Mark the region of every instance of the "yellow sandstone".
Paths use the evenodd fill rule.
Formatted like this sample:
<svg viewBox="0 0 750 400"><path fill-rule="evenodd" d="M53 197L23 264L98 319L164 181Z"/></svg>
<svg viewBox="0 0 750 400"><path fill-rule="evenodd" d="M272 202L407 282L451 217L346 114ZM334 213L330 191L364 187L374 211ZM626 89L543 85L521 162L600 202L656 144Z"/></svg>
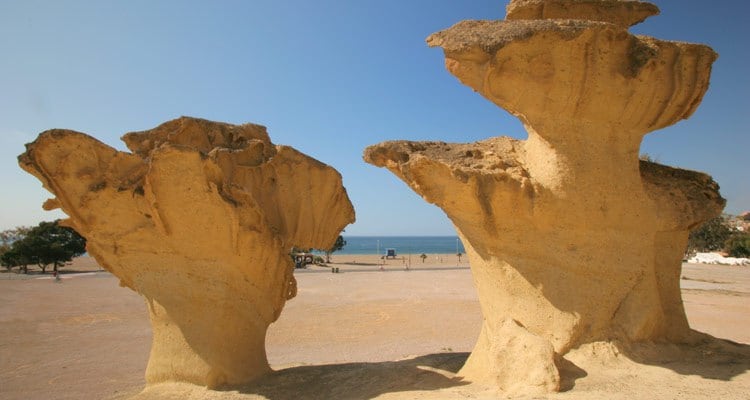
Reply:
<svg viewBox="0 0 750 400"><path fill-rule="evenodd" d="M542 393L560 390L559 366L564 354L587 343L612 342L621 345L641 341L687 342L695 338L688 326L679 289L681 263L690 229L720 213L725 203L710 176L638 160L642 136L691 116L707 90L714 52L706 46L663 41L629 34L626 27L658 11L657 7L636 1L545 1L511 1L507 21L463 21L426 39L429 45L444 49L447 69L462 82L520 119L529 133L526 141L500 137L469 144L450 144L439 142L387 142L367 148L365 161L389 169L426 200L442 208L454 224L467 250L484 317L483 327L475 348L460 374L471 381L491 384L508 393Z"/></svg>
<svg viewBox="0 0 750 400"><path fill-rule="evenodd" d="M123 139L133 153L120 152L85 134L66 130L44 131L19 158L20 167L37 177L57 197L44 204L46 209L61 208L70 218L64 222L86 237L88 253L121 280L121 284L145 296L153 328L153 342L146 374L147 382L182 381L213 387L245 383L270 372L265 350L266 328L278 318L286 301L297 295L290 250L292 246L325 249L333 245L340 231L354 220L354 210L343 187L340 175L332 168L286 146L273 145L263 125L233 125L183 117L165 123L150 131L125 134Z"/></svg>

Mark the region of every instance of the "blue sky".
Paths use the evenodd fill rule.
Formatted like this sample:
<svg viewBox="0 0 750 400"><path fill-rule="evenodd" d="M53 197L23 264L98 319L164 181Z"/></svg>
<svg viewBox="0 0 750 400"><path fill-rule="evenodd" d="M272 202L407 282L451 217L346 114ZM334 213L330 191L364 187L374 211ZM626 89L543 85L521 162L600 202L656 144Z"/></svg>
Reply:
<svg viewBox="0 0 750 400"><path fill-rule="evenodd" d="M357 223L347 228L347 235L452 235L454 230L442 211L424 201L389 172L364 163L360 157L365 146L393 139L469 142L501 135L526 138L520 122L461 84L444 69L442 50L427 48L424 38L463 19L503 19L506 2L486 0L360 0L356 1L264 0L230 1L20 1L0 0L0 176L5 188L0 199L0 230L62 217L59 212L44 212L40 206L49 195L36 179L19 169L15 158L42 130L64 128L85 132L114 147L125 149L118 138L125 132L149 129L182 114L232 123L252 122L266 125L274 143L289 145L338 169L357 212ZM743 1L656 0L663 13L631 29L657 38L710 44L721 56L714 65L711 87L693 118L647 136L641 149L662 163L707 172L719 182L731 214L750 209L750 136L748 130L750 79L747 75L750 3Z"/></svg>

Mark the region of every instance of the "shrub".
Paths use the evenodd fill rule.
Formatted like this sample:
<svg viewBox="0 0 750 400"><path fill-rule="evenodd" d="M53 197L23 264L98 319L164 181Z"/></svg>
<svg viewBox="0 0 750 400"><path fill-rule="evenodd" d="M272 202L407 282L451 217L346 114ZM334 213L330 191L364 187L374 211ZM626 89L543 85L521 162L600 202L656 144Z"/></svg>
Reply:
<svg viewBox="0 0 750 400"><path fill-rule="evenodd" d="M688 253L696 252L715 251L721 250L725 247L725 243L732 235L732 230L728 225L725 219L721 217L717 217L708 221L690 233L688 245Z"/></svg>
<svg viewBox="0 0 750 400"><path fill-rule="evenodd" d="M746 258L750 258L750 233L743 233L745 232L732 235L726 242L724 250L732 257Z"/></svg>

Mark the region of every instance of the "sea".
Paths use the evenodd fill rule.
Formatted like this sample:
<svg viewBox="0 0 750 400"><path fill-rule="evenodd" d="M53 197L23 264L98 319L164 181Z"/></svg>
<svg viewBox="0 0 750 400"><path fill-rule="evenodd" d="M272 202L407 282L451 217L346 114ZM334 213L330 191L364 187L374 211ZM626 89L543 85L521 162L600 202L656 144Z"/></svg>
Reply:
<svg viewBox="0 0 750 400"><path fill-rule="evenodd" d="M418 254L455 254L458 252L465 254L465 250L463 244L457 236L348 236L344 235L344 238L347 242L343 249L336 252L335 254L365 255L376 254L386 254L386 249L395 249L397 255Z"/></svg>

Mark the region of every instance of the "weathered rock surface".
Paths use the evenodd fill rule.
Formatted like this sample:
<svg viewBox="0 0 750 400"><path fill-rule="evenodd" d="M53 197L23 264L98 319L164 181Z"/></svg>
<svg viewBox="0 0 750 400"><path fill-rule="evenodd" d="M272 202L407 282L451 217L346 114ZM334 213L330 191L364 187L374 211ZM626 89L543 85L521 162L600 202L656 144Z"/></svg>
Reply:
<svg viewBox="0 0 750 400"><path fill-rule="evenodd" d="M516 1L509 6L509 17L521 18L521 8L547 4L546 11L525 17L576 18L570 19L487 21L464 21L427 39L430 45L444 48L447 69L464 83L523 121L529 139L493 138L473 144L451 144L436 142L387 142L367 148L365 161L389 169L428 201L441 207L453 222L467 249L485 320L479 341L461 373L470 380L491 383L509 393L541 393L558 390L560 380L554 360L582 344L600 341L631 342L649 340L686 341L691 337L679 290L681 262L690 229L720 213L724 205L716 184L707 175L639 161L639 149L643 135L689 117L703 98L716 54L707 46L661 41L629 34L624 26L644 18L643 10L659 11L642 3L603 1ZM510 360L528 360L509 366ZM591 14L596 21L581 20Z"/></svg>
<svg viewBox="0 0 750 400"><path fill-rule="evenodd" d="M265 352L265 337L268 326L278 318L286 301L296 295L296 284L289 252L292 247L329 248L346 225L354 221L354 211L337 171L289 147L272 145L264 126L248 124L238 126L185 117L164 123L151 131L126 134L123 138L133 153L120 152L82 133L65 130L44 131L18 159L21 167L41 180L56 197L44 204L46 209L60 208L71 217L65 222L87 238L89 254L121 280L121 284L144 295L149 309L154 333L151 354L146 373L147 382L184 381L215 387L227 384L246 383L270 371Z"/></svg>
<svg viewBox="0 0 750 400"><path fill-rule="evenodd" d="M659 14L659 8L650 3L631 0L511 0L506 9L506 20L531 19L575 19L607 22L627 27L641 22L651 16Z"/></svg>

